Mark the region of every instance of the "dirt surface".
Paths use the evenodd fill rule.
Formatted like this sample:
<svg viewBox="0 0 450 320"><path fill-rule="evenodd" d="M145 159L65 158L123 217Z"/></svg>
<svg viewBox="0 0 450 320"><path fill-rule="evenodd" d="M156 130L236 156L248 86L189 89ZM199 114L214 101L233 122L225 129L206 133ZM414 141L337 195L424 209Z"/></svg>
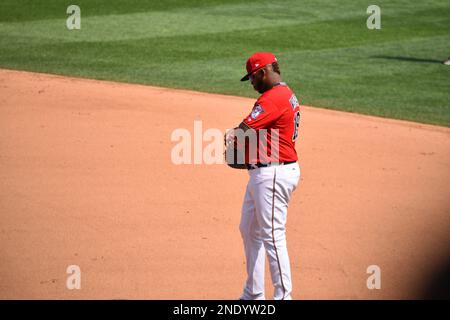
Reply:
<svg viewBox="0 0 450 320"><path fill-rule="evenodd" d="M0 69L0 298L103 299L238 299L245 280L244 254L238 229L240 210L248 175L245 171L233 170L223 165L176 165L171 162L171 133L179 127L193 131L194 120L203 120L203 130L210 128L224 129L237 125L254 104L252 99L12 71ZM400 299L421 297L421 291L435 268L449 255L450 198L450 129L307 107L302 107L302 121L298 149L302 174L300 185L291 201L288 217L288 246L291 259L295 299ZM81 267L81 290L66 289L67 266L75 264ZM369 290L366 286L368 265L378 265L381 269L381 290ZM270 280L267 276L267 296L271 298Z"/></svg>

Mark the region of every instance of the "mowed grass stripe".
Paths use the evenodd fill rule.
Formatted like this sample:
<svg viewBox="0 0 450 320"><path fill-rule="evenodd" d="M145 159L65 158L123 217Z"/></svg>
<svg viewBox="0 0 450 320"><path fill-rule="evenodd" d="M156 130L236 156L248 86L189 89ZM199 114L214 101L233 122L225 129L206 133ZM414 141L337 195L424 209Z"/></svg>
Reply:
<svg viewBox="0 0 450 320"><path fill-rule="evenodd" d="M9 51L11 56L16 54L14 47L8 44L32 44L38 48L37 54L54 52L56 59L60 52L83 53L89 55L89 51L93 49L97 51L103 48L106 56L119 59L128 55L129 60L133 60L134 56L142 57L142 52L152 55L152 61L143 60L142 62L173 63L179 61L213 59L228 56L238 57L236 53L241 50L240 58L262 48L279 53L292 51L321 50L332 48L344 48L370 44L374 47L385 42L407 40L449 34L447 30L443 28L436 29L434 20L430 19L422 22L420 27L411 32L405 22L398 28L388 28L373 32L362 26L359 19L324 21L305 25L301 24L276 26L235 31L219 32L220 28L212 31L208 29L205 34L186 34L155 37L151 35L147 38L122 40L120 36L114 41L98 35L93 36L102 40L84 41L80 37L74 41L50 41L48 37L41 38L28 35L20 37L23 41L18 41L15 35L3 35L0 40L5 45L1 47L5 53ZM276 38L276 42L267 43L267 39L273 39ZM140 63L141 61L134 59L133 63ZM239 66L234 66L241 69L242 61ZM102 60L102 55L97 57ZM446 20L450 23L450 17Z"/></svg>
<svg viewBox="0 0 450 320"><path fill-rule="evenodd" d="M0 22L11 22L40 20L51 19L59 19L66 16L66 9L70 4L75 4L82 8L82 13L84 17L104 15L114 15L131 13L161 11L180 10L192 8L197 8L214 7L223 5L224 0L162 0L158 1L154 0L80 0L73 1L61 0L4 0L0 2ZM226 0L227 5L230 5L248 2L244 0Z"/></svg>
<svg viewBox="0 0 450 320"><path fill-rule="evenodd" d="M16 37L26 34L30 37L35 38L51 39L53 41L61 41L72 42L76 41L95 42L158 38L162 37L196 35L210 34L255 29L268 26L274 27L298 23L296 19L278 20L274 21L260 17L256 17L250 21L245 17L224 16L203 14L201 10L169 13L163 12L141 13L87 17L82 19L82 29L72 32L67 32L65 19L55 19L26 22L6 23L0 23L0 34Z"/></svg>
<svg viewBox="0 0 450 320"><path fill-rule="evenodd" d="M345 17L349 17L356 12L364 13L369 3L365 0L341 0L337 1L317 0L289 0L277 1L219 0L162 0L158 1L128 0L78 0L74 2L65 0L2 0L0 4L0 22L20 22L50 19L61 19L66 17L66 8L71 4L76 4L81 8L83 17L116 15L147 12L183 12L197 10L209 11L211 14L233 16L242 16L250 20L258 16L268 17L273 20L290 18L294 17L303 22L311 22ZM383 8L383 15L392 12L408 15L411 11L425 9L431 6L446 9L448 4L445 0L433 0L425 2L415 2L408 0L378 0L376 4Z"/></svg>
<svg viewBox="0 0 450 320"><path fill-rule="evenodd" d="M366 26L360 22L365 18L365 11L346 11L338 13L315 11L305 12L301 6L293 6L294 10L286 10L285 6L278 3L270 3L263 9L271 14L255 14L261 5L244 3L244 4L230 4L204 8L188 8L173 10L115 14L92 16L85 16L83 9L82 29L74 32L68 32L66 28L66 15L61 14L60 19L50 19L14 22L6 22L0 23L0 34L20 37L24 35L34 38L51 39L55 41L87 41L91 42L125 40L166 37L171 36L196 35L222 33L245 30L262 30L266 28L275 28L279 26L295 25L298 32L302 32L305 24L315 24L323 20L336 21L344 19L357 17L360 27ZM329 6L326 11L330 10L333 6Z"/></svg>

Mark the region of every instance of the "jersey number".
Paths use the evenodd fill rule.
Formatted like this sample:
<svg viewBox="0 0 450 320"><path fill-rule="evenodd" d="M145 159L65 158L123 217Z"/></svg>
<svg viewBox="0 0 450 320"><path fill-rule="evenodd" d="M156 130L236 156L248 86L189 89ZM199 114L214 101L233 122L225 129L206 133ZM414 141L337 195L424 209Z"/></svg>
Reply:
<svg viewBox="0 0 450 320"><path fill-rule="evenodd" d="M298 131L300 123L300 113L301 112L297 111L294 116L294 132L292 137L292 141L295 142L297 140L298 136Z"/></svg>

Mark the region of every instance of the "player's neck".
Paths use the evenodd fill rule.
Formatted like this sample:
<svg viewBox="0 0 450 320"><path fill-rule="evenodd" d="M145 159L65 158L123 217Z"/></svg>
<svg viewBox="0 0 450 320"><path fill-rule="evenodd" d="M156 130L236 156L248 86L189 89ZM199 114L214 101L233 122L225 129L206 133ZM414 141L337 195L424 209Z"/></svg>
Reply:
<svg viewBox="0 0 450 320"><path fill-rule="evenodd" d="M267 91L280 84L284 82L283 81L280 75L276 74L269 79L268 79L267 83L267 87L266 91Z"/></svg>

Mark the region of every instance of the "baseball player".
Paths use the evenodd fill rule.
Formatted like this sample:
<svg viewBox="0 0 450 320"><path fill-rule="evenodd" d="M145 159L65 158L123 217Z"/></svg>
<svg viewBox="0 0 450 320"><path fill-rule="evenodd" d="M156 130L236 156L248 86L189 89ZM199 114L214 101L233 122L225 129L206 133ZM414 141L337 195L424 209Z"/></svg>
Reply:
<svg viewBox="0 0 450 320"><path fill-rule="evenodd" d="M250 80L255 90L261 93L249 115L245 117L239 126L241 130L267 131L266 140L267 145L263 154L259 152L256 158L250 156L246 148L245 165L249 174L249 179L242 207L240 229L244 244L247 272L247 278L241 299L246 300L254 300L265 299L264 285L265 263L265 253L267 253L274 290L274 300L291 299L292 287L290 265L286 241L286 222L288 205L293 192L299 183L300 173L295 145L298 135L300 116L299 104L295 95L282 79L276 57L272 53L264 52L259 52L252 55L246 63L247 74L240 81ZM277 152L271 152L277 142Z"/></svg>

